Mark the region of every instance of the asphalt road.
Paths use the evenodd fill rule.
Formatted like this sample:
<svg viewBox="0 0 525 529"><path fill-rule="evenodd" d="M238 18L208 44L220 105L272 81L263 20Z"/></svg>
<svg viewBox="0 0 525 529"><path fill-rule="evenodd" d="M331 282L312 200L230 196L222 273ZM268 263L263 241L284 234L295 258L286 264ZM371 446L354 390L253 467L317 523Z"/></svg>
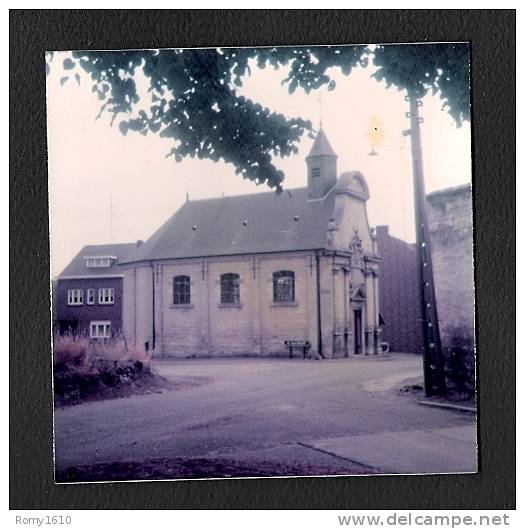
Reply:
<svg viewBox="0 0 525 529"><path fill-rule="evenodd" d="M93 402L55 410L55 460L58 471L76 465L90 465L101 463L145 461L154 458L233 458L287 463L306 460L343 469L349 462L314 448L318 440L348 436L457 427L474 424L471 416L451 411L420 406L412 398L399 395L397 390L404 382L421 374L421 358L413 355L393 355L386 358L370 358L328 361L301 360L223 359L169 360L157 361L155 365L160 374L180 384L180 389L142 396Z"/></svg>

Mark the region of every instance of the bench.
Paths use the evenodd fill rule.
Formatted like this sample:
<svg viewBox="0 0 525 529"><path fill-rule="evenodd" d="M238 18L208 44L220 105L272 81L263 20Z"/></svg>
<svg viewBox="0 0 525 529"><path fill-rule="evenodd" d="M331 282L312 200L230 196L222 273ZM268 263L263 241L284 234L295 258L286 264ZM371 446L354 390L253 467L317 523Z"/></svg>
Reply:
<svg viewBox="0 0 525 529"><path fill-rule="evenodd" d="M311 343L308 341L292 340L288 340L284 342L284 345L289 348L290 354L290 358L292 358L293 354L293 349L294 347L298 348L302 348L303 352L303 358L306 358L307 353L311 347Z"/></svg>

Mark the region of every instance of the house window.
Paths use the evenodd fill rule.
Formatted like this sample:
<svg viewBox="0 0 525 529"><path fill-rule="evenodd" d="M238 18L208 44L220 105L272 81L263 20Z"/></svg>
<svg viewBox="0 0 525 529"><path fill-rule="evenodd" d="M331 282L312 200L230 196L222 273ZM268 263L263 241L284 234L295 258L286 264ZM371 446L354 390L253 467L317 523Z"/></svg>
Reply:
<svg viewBox="0 0 525 529"><path fill-rule="evenodd" d="M83 303L83 289L69 289L68 292L68 305L82 305Z"/></svg>
<svg viewBox="0 0 525 529"><path fill-rule="evenodd" d="M291 271L278 271L273 274L273 300L275 303L286 302L295 302L295 274Z"/></svg>
<svg viewBox="0 0 525 529"><path fill-rule="evenodd" d="M220 296L221 304L240 304L240 278L238 274L232 273L229 273L221 275L220 280Z"/></svg>
<svg viewBox="0 0 525 529"><path fill-rule="evenodd" d="M179 305L190 304L191 300L191 284L190 277L185 275L180 275L173 278L173 305Z"/></svg>
<svg viewBox="0 0 525 529"><path fill-rule="evenodd" d="M111 321L90 321L90 338L95 339L102 339L111 337Z"/></svg>
<svg viewBox="0 0 525 529"><path fill-rule="evenodd" d="M98 292L99 292L98 299L98 303L101 305L106 305L113 304L114 302L114 288L100 288Z"/></svg>
<svg viewBox="0 0 525 529"><path fill-rule="evenodd" d="M113 257L109 256L100 256L98 257L86 257L86 266L90 268L99 268L110 267L112 262Z"/></svg>
<svg viewBox="0 0 525 529"><path fill-rule="evenodd" d="M311 176L314 177L319 177L320 175L320 168L312 168L311 172Z"/></svg>
<svg viewBox="0 0 525 529"><path fill-rule="evenodd" d="M87 289L87 304L90 305L94 305L95 301L95 293L94 289Z"/></svg>

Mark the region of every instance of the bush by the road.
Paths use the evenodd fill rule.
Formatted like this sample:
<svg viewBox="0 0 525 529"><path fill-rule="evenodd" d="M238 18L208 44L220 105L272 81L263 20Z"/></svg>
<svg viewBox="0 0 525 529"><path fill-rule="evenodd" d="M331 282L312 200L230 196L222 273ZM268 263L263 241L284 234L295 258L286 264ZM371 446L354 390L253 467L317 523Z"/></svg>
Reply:
<svg viewBox="0 0 525 529"><path fill-rule="evenodd" d="M473 343L468 334L464 332L461 328L456 328L451 335L450 344L445 350L445 367L449 389L463 395L468 398L473 398L475 394L475 353Z"/></svg>
<svg viewBox="0 0 525 529"><path fill-rule="evenodd" d="M55 337L53 350L54 370L54 388L55 402L60 405L77 403L94 398L108 398L145 390L156 385L156 377L150 366L150 355L140 349L127 346L123 340L118 338L101 341L93 341L84 336L67 335Z"/></svg>

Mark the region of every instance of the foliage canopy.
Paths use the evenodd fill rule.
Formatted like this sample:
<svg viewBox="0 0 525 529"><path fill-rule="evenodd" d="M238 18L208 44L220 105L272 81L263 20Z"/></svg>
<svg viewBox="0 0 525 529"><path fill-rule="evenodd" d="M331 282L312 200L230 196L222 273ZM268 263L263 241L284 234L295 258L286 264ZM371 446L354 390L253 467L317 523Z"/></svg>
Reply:
<svg viewBox="0 0 525 529"><path fill-rule="evenodd" d="M356 66L365 66L371 58L376 69L372 77L421 98L428 92L439 93L445 106L458 125L469 118L469 53L467 44L421 44L415 45L294 47L142 50L108 51L79 51L63 61L63 69L71 72L79 67L89 74L93 82L92 88L102 102L100 112L110 112L113 121L119 116L123 117L119 124L120 132L158 133L163 137L173 138L175 145L168 154L179 161L188 156L230 163L242 177L281 190L285 174L272 164L272 155L284 157L298 152L298 144L304 133L313 135L312 123L299 117L289 118L239 94L238 89L254 64L259 68L286 66L288 74L282 82L291 94L301 87L306 93L324 86L333 91L336 85L328 70L335 67L348 76ZM140 67L148 82L149 108L137 110L139 99L135 76ZM75 76L78 83L81 79L77 71ZM69 76L61 78L62 85Z"/></svg>

